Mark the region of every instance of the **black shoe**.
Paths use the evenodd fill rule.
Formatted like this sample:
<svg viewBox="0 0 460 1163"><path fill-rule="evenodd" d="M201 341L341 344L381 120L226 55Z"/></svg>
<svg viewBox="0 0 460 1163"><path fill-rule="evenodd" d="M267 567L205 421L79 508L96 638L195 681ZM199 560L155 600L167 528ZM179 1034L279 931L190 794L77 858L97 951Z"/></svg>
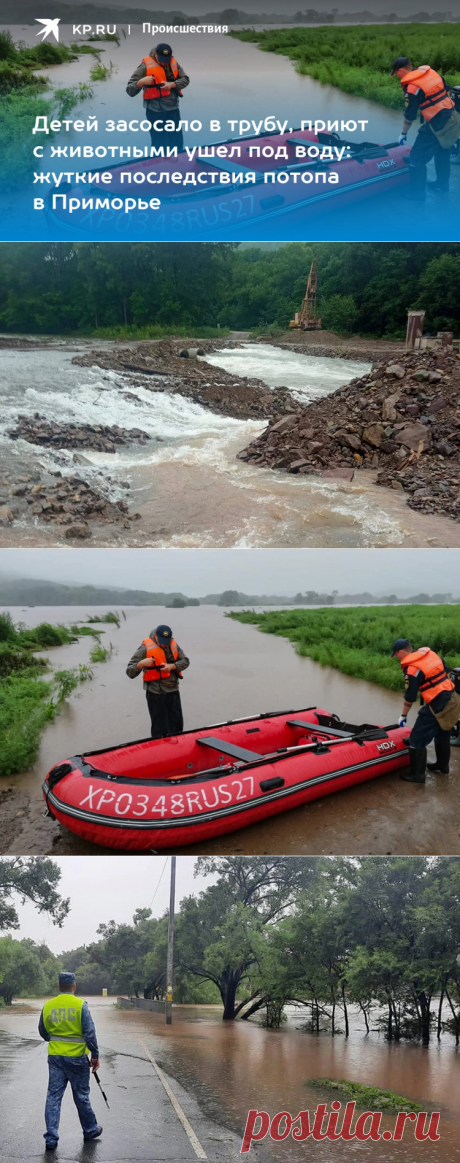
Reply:
<svg viewBox="0 0 460 1163"><path fill-rule="evenodd" d="M89 1136L84 1136L84 1141L87 1142L91 1142L101 1136L103 1132L103 1130L102 1126L98 1126L96 1132L93 1134Z"/></svg>
<svg viewBox="0 0 460 1163"><path fill-rule="evenodd" d="M429 771L445 775L449 775L450 771L449 767L443 767L436 761L434 762L428 762L426 766Z"/></svg>
<svg viewBox="0 0 460 1163"><path fill-rule="evenodd" d="M426 777L426 757L427 755L426 748L419 749L413 748L409 748L410 770L406 770L401 774L400 779L404 781L413 783L424 784Z"/></svg>
<svg viewBox="0 0 460 1163"><path fill-rule="evenodd" d="M444 187L436 180L432 181L427 181L427 188L433 191L437 191L445 194L449 194L449 187Z"/></svg>
<svg viewBox="0 0 460 1163"><path fill-rule="evenodd" d="M48 1153L57 1149L58 1144L57 1142L53 1143L48 1143L48 1141L45 1145L45 1149Z"/></svg>

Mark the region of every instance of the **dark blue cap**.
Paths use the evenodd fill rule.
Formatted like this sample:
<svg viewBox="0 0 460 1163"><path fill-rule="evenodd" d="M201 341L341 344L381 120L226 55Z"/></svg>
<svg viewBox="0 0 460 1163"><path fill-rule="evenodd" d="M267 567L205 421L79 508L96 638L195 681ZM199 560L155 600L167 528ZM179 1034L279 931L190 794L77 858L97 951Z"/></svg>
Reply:
<svg viewBox="0 0 460 1163"><path fill-rule="evenodd" d="M155 52L160 61L163 61L167 63L171 60L173 54L171 46L165 43L162 43L156 46Z"/></svg>
<svg viewBox="0 0 460 1163"><path fill-rule="evenodd" d="M411 649L411 645L410 641L404 638L399 638L401 639L396 640L392 648L391 657L394 657L397 652L404 649L409 650Z"/></svg>
<svg viewBox="0 0 460 1163"><path fill-rule="evenodd" d="M59 973L59 986L65 987L76 983L76 975L72 972L64 972Z"/></svg>
<svg viewBox="0 0 460 1163"><path fill-rule="evenodd" d="M410 59L404 56L396 58L392 65L391 76L395 75L396 71L402 68L406 68L411 65Z"/></svg>
<svg viewBox="0 0 460 1163"><path fill-rule="evenodd" d="M166 625L159 625L156 629L155 633L157 638L160 645L169 645L171 641L172 637L172 631L170 627Z"/></svg>

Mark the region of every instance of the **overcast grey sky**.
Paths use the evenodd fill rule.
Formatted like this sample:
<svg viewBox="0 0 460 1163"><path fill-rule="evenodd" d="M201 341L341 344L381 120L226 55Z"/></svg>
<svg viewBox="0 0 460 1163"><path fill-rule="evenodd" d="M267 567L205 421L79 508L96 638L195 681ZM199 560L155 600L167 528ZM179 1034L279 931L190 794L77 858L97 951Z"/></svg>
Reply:
<svg viewBox="0 0 460 1163"><path fill-rule="evenodd" d="M63 874L58 888L62 896L71 898L71 911L62 928L57 927L44 913L40 915L31 904L21 905L15 900L21 928L11 933L16 939L31 938L38 942L44 941L55 954L96 940L98 924L112 920L130 923L136 907L151 907L154 916L160 917L169 906L170 857L148 855L144 856L103 856L63 857L55 860ZM176 908L183 896L196 895L217 878L193 877L195 857L178 857L176 875Z"/></svg>
<svg viewBox="0 0 460 1163"><path fill-rule="evenodd" d="M349 549L190 549L122 549L25 548L1 550L0 574L51 580L68 584L108 585L167 592L180 590L193 597L232 588L249 593L293 594L310 589L330 592L337 588L341 593L368 590L375 593L399 592L414 593L422 591L460 593L460 549Z"/></svg>

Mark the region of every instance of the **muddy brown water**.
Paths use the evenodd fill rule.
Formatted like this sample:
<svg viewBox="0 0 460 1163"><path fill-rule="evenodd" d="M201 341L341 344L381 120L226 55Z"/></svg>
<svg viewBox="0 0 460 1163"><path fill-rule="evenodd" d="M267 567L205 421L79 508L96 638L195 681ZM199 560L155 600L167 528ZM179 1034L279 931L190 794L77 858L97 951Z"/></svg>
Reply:
<svg viewBox="0 0 460 1163"><path fill-rule="evenodd" d="M81 340L45 348L40 341L24 350L7 349L2 353L0 439L3 470L9 481L41 468L74 474L73 451L36 447L21 439L12 442L7 432L20 412L39 414L70 423L115 423L127 428L140 427L151 436L147 446L123 446L114 454L84 450L85 463L78 472L93 486L106 488L111 499L126 498L125 485L129 485L129 511L139 517L126 529L120 524L93 524L91 544L104 546L217 547L460 547L460 524L446 516L422 514L409 508L404 494L375 484L376 470L359 470L351 482L313 475L306 477L247 464L236 457L264 429L266 422L223 417L176 393L153 393L128 374L72 365L74 349L87 350ZM211 359L234 374L256 374L273 389L283 383L304 401L326 395L368 368L367 362L303 354L264 344L246 345L240 350L221 351ZM26 514L0 530L0 547L63 545L63 529ZM113 344L99 343L105 352ZM5 486L4 501L11 499Z"/></svg>
<svg viewBox="0 0 460 1163"><path fill-rule="evenodd" d="M114 1053L145 1056L140 1038L165 1071L195 1097L204 1113L241 1134L250 1108L266 1110L271 1116L284 1109L294 1116L301 1110L314 1111L319 1102L329 1098L306 1083L314 1077L343 1078L389 1089L423 1105L424 1109L441 1111L439 1142L415 1143L410 1123L401 1142L314 1142L313 1157L324 1163L349 1161L362 1152L373 1163L412 1163L416 1159L428 1163L455 1163L460 1158L459 1061L452 1038L444 1034L439 1044L435 1038L428 1048L415 1044L389 1044L373 1029L367 1038L356 1014L351 1011L351 1037L347 1040L339 1034L333 1039L326 1034L317 1036L299 1029L307 1019L306 1011L289 1006L287 1026L277 1032L261 1028L254 1022L222 1023L220 1007L179 1006L173 1009L173 1025L167 1028L161 1015L115 1009L112 999L88 999L96 1023L101 1051L101 1075L104 1079L104 1057ZM25 1014L14 1010L0 1017L0 1026L14 1036L36 1038L36 1013L42 1003L33 1000ZM264 1143L268 1156L280 1163L296 1163L312 1157L312 1140L299 1144L289 1138L278 1144L266 1139ZM396 1114L384 1113L380 1130L394 1130ZM135 1134L132 1153L135 1159Z"/></svg>
<svg viewBox="0 0 460 1163"><path fill-rule="evenodd" d="M175 636L192 661L181 685L186 730L248 715L320 705L351 722L395 723L401 710L401 696L296 655L288 640L264 634L226 618L221 607L204 606L172 611L164 608L127 607L119 629L106 624L102 643L113 643L116 651L108 663L94 665L94 680L80 685L59 717L44 731L38 758L31 770L0 782L2 806L1 851L19 854L104 852L43 817L42 780L51 767L68 756L148 737L150 724L140 678L130 681L124 673L131 654L153 627L162 622L172 623ZM183 849L187 852L226 854L244 853L311 854L460 853L460 748L453 750L450 777L430 776L424 787L409 785L392 773L281 814L266 821ZM84 620L95 611L91 607L13 608L12 619L34 625L45 620L54 623ZM92 640L85 637L74 644L47 652L55 670L88 662Z"/></svg>

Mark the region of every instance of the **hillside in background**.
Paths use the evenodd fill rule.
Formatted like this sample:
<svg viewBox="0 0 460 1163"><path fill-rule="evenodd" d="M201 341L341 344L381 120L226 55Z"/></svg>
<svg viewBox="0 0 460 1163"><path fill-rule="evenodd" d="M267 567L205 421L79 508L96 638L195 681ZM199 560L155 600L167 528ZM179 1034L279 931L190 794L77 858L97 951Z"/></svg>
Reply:
<svg viewBox="0 0 460 1163"><path fill-rule="evenodd" d="M147 337L158 335L158 329L191 328L223 327L237 330L285 328L302 301L312 259L317 260L320 312L325 330L399 339L405 335L408 308L425 308L427 333L445 329L460 333L460 243L295 242L268 249L265 245L240 248L237 243L120 242L116 243L4 243L0 244L0 331L15 333L114 335Z"/></svg>
<svg viewBox="0 0 460 1163"><path fill-rule="evenodd" d="M72 586L43 579L25 579L3 576L0 580L0 606L73 606L104 606L116 604L120 606L165 606L174 609L189 605L215 605L225 607L272 605L287 605L291 606L352 604L359 605L424 604L460 603L460 595L454 598L451 593L438 593L431 595L422 592L403 597L394 594L377 596L369 592L353 594L321 593L311 590L293 595L249 594L235 590L209 594L199 598L190 598L181 593L152 592L141 590L92 585Z"/></svg>

